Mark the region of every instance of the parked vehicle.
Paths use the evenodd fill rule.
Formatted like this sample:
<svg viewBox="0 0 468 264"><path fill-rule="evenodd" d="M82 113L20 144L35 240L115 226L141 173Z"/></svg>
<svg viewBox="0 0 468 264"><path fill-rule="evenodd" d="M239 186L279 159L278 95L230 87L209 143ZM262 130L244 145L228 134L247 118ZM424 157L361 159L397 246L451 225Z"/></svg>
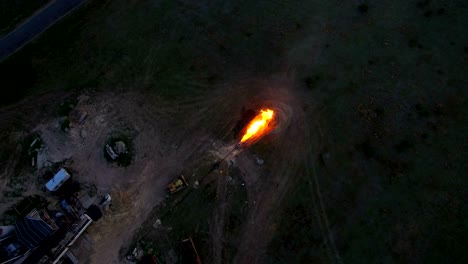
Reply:
<svg viewBox="0 0 468 264"><path fill-rule="evenodd" d="M99 205L101 208L105 208L107 205L111 204L112 199L111 198L110 194L106 194L101 200L99 204Z"/></svg>
<svg viewBox="0 0 468 264"><path fill-rule="evenodd" d="M51 191L52 192L57 191L63 183L64 183L71 177L69 173L64 169L63 168L58 172L56 173L52 179L47 182L45 186L46 186L47 190Z"/></svg>

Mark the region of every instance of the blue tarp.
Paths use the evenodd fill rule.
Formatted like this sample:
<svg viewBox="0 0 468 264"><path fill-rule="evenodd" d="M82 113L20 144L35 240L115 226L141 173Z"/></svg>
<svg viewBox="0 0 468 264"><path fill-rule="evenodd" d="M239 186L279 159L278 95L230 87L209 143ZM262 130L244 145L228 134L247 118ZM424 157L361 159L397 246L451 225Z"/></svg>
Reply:
<svg viewBox="0 0 468 264"><path fill-rule="evenodd" d="M18 238L24 245L30 249L34 249L53 232L50 226L44 222L44 221L28 217L25 218L17 222L15 226L15 230Z"/></svg>

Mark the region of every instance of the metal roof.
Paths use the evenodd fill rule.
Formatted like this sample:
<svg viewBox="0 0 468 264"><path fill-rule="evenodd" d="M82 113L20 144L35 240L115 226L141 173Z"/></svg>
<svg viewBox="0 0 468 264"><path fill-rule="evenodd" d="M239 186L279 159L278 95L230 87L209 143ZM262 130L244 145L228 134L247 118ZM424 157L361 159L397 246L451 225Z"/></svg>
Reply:
<svg viewBox="0 0 468 264"><path fill-rule="evenodd" d="M26 216L25 218L17 222L15 226L15 230L18 238L24 245L30 249L34 249L35 248L52 233L52 228L46 223L42 220L31 218Z"/></svg>

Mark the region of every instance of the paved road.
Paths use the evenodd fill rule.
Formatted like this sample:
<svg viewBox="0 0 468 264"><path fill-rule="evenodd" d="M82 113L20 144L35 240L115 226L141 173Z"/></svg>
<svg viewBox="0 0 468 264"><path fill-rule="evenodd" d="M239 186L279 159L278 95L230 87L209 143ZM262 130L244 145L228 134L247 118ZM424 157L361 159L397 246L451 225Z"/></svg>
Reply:
<svg viewBox="0 0 468 264"><path fill-rule="evenodd" d="M55 0L14 30L0 39L0 62L24 46L51 26L60 20L87 0Z"/></svg>

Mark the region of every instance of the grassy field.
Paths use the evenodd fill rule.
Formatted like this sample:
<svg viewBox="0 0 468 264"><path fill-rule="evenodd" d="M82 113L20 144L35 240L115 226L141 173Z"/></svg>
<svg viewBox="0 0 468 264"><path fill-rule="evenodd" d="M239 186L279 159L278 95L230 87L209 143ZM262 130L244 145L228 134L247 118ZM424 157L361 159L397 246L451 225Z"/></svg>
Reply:
<svg viewBox="0 0 468 264"><path fill-rule="evenodd" d="M10 1L2 0L0 3L0 36L1 36L7 33L20 23L31 15L36 11L50 1L46 0L42 0L26 1L28 0Z"/></svg>
<svg viewBox="0 0 468 264"><path fill-rule="evenodd" d="M91 90L134 91L154 93L171 101L211 93L220 84L228 86L242 78L267 79L278 73L292 75L295 86L290 88L304 95L301 102L308 124L320 134L320 138L311 138L307 144L320 145L316 153L305 155L290 193L278 206L273 237L264 258L265 263L464 263L468 261L466 237L468 233L468 182L465 178L467 154L468 110L467 93L468 27L467 4L463 1L370 1L365 5L360 1L178 1L91 1L75 13L49 30L40 38L0 64L0 83L13 93L1 97L1 105L13 104L21 99L62 90L79 91ZM176 236L194 235L202 254L207 254L207 225L203 216L211 214L212 198L209 192L201 194L194 193L162 221L188 232ZM207 210L197 215L189 201L194 201ZM244 199L242 192L237 199L234 194L233 202ZM233 260L231 253L225 260Z"/></svg>

